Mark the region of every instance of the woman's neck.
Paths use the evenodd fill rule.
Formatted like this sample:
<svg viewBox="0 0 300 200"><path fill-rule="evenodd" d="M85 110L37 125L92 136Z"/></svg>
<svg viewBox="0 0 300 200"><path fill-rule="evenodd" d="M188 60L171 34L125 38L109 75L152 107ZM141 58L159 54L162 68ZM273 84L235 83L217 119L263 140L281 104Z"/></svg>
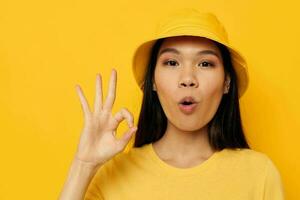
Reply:
<svg viewBox="0 0 300 200"><path fill-rule="evenodd" d="M168 127L163 137L159 140L153 143L153 147L155 151L159 156L163 160L171 160L174 162L195 162L195 160L205 160L211 156L215 152L211 146L209 145L207 127L205 127L196 131L186 131L180 130L174 126L169 123Z"/></svg>

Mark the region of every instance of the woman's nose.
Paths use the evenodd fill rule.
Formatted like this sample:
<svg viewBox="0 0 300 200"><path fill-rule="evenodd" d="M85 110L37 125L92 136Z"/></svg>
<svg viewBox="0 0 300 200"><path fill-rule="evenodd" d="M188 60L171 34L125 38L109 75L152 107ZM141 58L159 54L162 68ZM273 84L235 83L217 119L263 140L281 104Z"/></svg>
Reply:
<svg viewBox="0 0 300 200"><path fill-rule="evenodd" d="M195 83L196 82L190 79L187 79L181 82L180 83L180 87L197 87L197 84Z"/></svg>
<svg viewBox="0 0 300 200"><path fill-rule="evenodd" d="M181 76L179 77L181 77L179 82L179 86L180 88L183 87L198 87L198 82L196 78L194 70L191 68L189 69L185 69Z"/></svg>

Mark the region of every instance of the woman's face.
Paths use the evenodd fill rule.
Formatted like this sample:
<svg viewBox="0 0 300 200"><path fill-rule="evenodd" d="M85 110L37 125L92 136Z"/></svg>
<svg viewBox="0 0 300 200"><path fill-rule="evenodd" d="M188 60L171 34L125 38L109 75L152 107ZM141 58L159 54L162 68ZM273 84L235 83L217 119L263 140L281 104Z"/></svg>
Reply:
<svg viewBox="0 0 300 200"><path fill-rule="evenodd" d="M216 45L210 40L205 38L192 36L179 36L175 37L166 38L163 42L159 50L156 64L154 74L153 86L157 93L161 104L169 122L182 130L189 131L195 131L205 126L212 119L216 112L220 103L223 94L227 92L225 81L225 75L221 53ZM179 102L186 96L192 96L196 102L194 109L190 110L186 106L184 111L179 108L182 106Z"/></svg>

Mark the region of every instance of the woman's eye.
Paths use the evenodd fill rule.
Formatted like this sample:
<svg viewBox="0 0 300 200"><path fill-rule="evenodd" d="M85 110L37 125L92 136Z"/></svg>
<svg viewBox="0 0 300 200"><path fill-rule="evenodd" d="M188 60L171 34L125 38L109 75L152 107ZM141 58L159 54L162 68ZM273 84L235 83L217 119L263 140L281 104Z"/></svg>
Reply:
<svg viewBox="0 0 300 200"><path fill-rule="evenodd" d="M175 62L177 61L171 60L169 60L163 63L165 65L169 65L174 66L179 63ZM210 62L204 61L199 64L203 64L203 66L214 66L214 64Z"/></svg>
<svg viewBox="0 0 300 200"><path fill-rule="evenodd" d="M172 67L173 66L177 63L177 62L173 60L169 60L169 61L164 62L164 65L168 65L168 63L170 63Z"/></svg>
<svg viewBox="0 0 300 200"><path fill-rule="evenodd" d="M212 63L206 61L203 62L199 64L204 64L204 66L209 66L207 65L214 66Z"/></svg>

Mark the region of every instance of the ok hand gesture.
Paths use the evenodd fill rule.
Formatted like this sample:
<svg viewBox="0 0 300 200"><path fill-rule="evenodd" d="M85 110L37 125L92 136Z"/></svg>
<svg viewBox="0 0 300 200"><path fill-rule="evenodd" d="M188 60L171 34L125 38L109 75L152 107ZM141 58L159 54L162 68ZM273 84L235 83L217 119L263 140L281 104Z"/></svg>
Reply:
<svg viewBox="0 0 300 200"><path fill-rule="evenodd" d="M122 109L113 116L112 113L112 108L115 100L116 92L117 73L115 69L113 69L110 78L108 94L105 103L102 102L102 82L100 74L97 74L96 79L96 92L93 113L90 109L86 99L80 86L76 84L76 90L79 96L79 97L84 115L84 124L76 154L76 159L85 162L90 163L94 165L103 164L117 154L124 150L129 141L137 129L134 125L133 115L125 108ZM116 130L118 126L126 118L129 128L121 139L116 139Z"/></svg>

